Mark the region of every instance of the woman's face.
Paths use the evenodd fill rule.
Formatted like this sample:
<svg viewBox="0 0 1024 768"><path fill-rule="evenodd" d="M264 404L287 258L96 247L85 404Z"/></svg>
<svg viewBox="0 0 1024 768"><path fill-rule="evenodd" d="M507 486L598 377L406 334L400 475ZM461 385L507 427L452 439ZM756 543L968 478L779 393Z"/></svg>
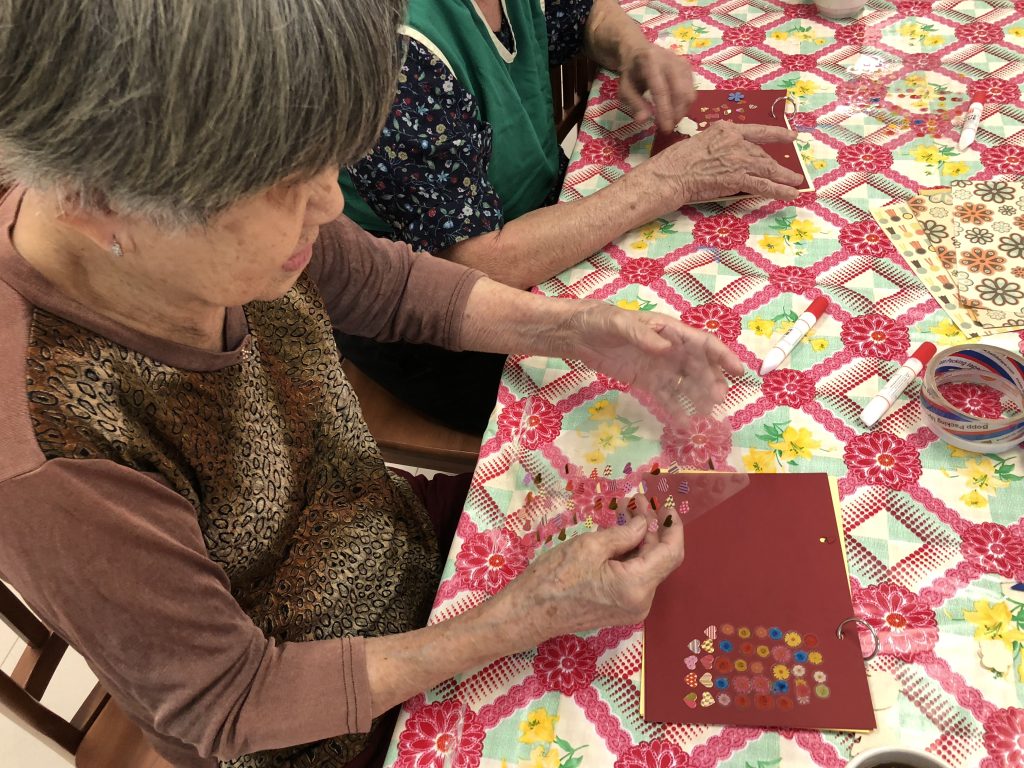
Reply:
<svg viewBox="0 0 1024 768"><path fill-rule="evenodd" d="M168 232L146 222L132 221L119 228L126 235L124 265L132 274L164 292L167 299L192 301L221 307L238 306L254 300L275 300L289 290L310 260L320 226L337 218L343 210L343 199L338 183L337 166L327 168L309 180L296 182L285 180L268 189L243 199L210 221L206 226Z"/></svg>

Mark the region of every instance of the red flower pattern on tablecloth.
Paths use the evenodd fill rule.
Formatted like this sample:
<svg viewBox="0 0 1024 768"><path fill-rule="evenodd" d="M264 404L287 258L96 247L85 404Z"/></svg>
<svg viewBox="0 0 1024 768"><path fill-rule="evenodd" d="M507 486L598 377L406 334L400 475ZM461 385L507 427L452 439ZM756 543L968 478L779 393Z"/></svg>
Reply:
<svg viewBox="0 0 1024 768"><path fill-rule="evenodd" d="M868 314L852 318L843 325L840 335L843 344L859 356L870 356L891 359L899 358L901 363L910 345L908 330L905 326L900 325L890 318L880 314Z"/></svg>
<svg viewBox="0 0 1024 768"><path fill-rule="evenodd" d="M1007 578L1018 580L1024 579L1024 537L1009 530L1005 527L996 523L986 522L972 527L962 534L961 552L967 561L975 563L987 573L998 574Z"/></svg>
<svg viewBox="0 0 1024 768"><path fill-rule="evenodd" d="M741 322L737 313L732 309L719 304L707 304L692 307L684 312L681 317L682 322L693 327L715 335L724 342L728 343L736 340L741 332Z"/></svg>
<svg viewBox="0 0 1024 768"><path fill-rule="evenodd" d="M892 154L890 149L865 142L842 146L838 153L838 160L840 167L855 171L880 172L890 168L892 164Z"/></svg>
<svg viewBox="0 0 1024 768"><path fill-rule="evenodd" d="M742 76L738 76L725 81L720 90L731 90L731 91L755 89L760 87L751 79Z"/></svg>
<svg viewBox="0 0 1024 768"><path fill-rule="evenodd" d="M788 71L794 72L813 71L816 67L817 57L807 54L785 54L780 57L781 66ZM799 7L797 6L788 6L791 7Z"/></svg>
<svg viewBox="0 0 1024 768"><path fill-rule="evenodd" d="M631 258L622 260L620 267L620 273L623 279L632 284L649 285L664 275L664 269L660 262L649 258Z"/></svg>
<svg viewBox="0 0 1024 768"><path fill-rule="evenodd" d="M934 611L920 601L916 595L902 585L887 582L866 588L853 587L853 601L856 614L870 624L875 630L879 640L879 652L890 654L904 661L911 661L915 653L933 648L938 636L938 627ZM861 634L861 642L865 652L871 652L873 643L866 632Z"/></svg>
<svg viewBox="0 0 1024 768"><path fill-rule="evenodd" d="M844 250L852 254L874 256L895 256L896 252L892 244L873 220L863 220L846 224L841 227L839 238L840 244Z"/></svg>
<svg viewBox="0 0 1024 768"><path fill-rule="evenodd" d="M652 739L651 741L630 745L615 761L614 768L686 768L689 764L689 756L677 745L667 740L661 739Z"/></svg>
<svg viewBox="0 0 1024 768"><path fill-rule="evenodd" d="M771 282L784 292L801 294L813 287L815 283L815 277L804 268L795 266L786 266L782 267L773 267L768 275Z"/></svg>
<svg viewBox="0 0 1024 768"><path fill-rule="evenodd" d="M999 418L1002 414L1000 393L991 387L969 383L943 384L939 389L944 398L953 406L971 415L984 418Z"/></svg>
<svg viewBox="0 0 1024 768"><path fill-rule="evenodd" d="M815 385L813 377L806 371L791 369L777 369L764 376L762 383L762 392L770 400L780 405L792 407L800 407L812 401L815 395Z"/></svg>
<svg viewBox="0 0 1024 768"><path fill-rule="evenodd" d="M497 438L504 442L510 442L517 439L521 445L529 450L534 450L544 444L554 441L561 432L562 414L545 400L539 397L521 399L501 410L497 423ZM529 414L524 420L524 411L529 401Z"/></svg>
<svg viewBox="0 0 1024 768"><path fill-rule="evenodd" d="M744 24L737 27L727 28L723 30L722 37L723 43L730 46L744 46L753 45L764 41L765 37L765 31L761 28Z"/></svg>
<svg viewBox="0 0 1024 768"><path fill-rule="evenodd" d="M662 444L669 461L676 461L681 467L707 469L710 462L716 465L721 462L728 456L732 442L732 431L727 422L722 422L707 416L693 416L681 427L666 427L662 437Z"/></svg>
<svg viewBox="0 0 1024 768"><path fill-rule="evenodd" d="M479 765L483 751L484 729L477 721L475 713L459 701L450 700L428 704L411 715L408 719L399 738L396 768L474 768Z"/></svg>
<svg viewBox="0 0 1024 768"><path fill-rule="evenodd" d="M786 3L781 5L784 17L789 18L809 18L817 13L816 7L812 4L798 4Z"/></svg>
<svg viewBox="0 0 1024 768"><path fill-rule="evenodd" d="M1013 145L1000 145L981 148L981 160L987 171L994 173L1000 173L1019 174L1024 173L1024 147Z"/></svg>
<svg viewBox="0 0 1024 768"><path fill-rule="evenodd" d="M567 635L553 638L541 644L538 648L534 663L534 671L541 679L546 689L570 695L589 686L596 675L596 655L586 641L574 635Z"/></svg>
<svg viewBox="0 0 1024 768"><path fill-rule="evenodd" d="M610 496L615 495L607 493L609 482L580 477L576 480L572 493L575 517L578 521L583 522L590 518L597 527L610 527L618 523L618 514L622 509L621 505L618 512L610 508Z"/></svg>
<svg viewBox="0 0 1024 768"><path fill-rule="evenodd" d="M981 763L980 768L1024 768L1024 708L1011 707L995 710L984 722L984 745L988 755Z"/></svg>
<svg viewBox="0 0 1024 768"><path fill-rule="evenodd" d="M527 567L528 561L520 540L503 529L494 529L471 534L464 542L456 557L456 571L461 574L470 589L486 591L490 595L499 591Z"/></svg>
<svg viewBox="0 0 1024 768"><path fill-rule="evenodd" d="M721 214L697 220L693 227L693 238L696 243L722 249L731 249L745 242L749 234L749 227L745 222L730 214Z"/></svg>
<svg viewBox="0 0 1024 768"><path fill-rule="evenodd" d="M630 145L611 137L603 137L599 138L593 138L583 144L581 151L581 158L584 163L602 166L613 166L624 162L628 156Z"/></svg>
<svg viewBox="0 0 1024 768"><path fill-rule="evenodd" d="M897 0L894 4L901 14L907 16L920 16L931 12L932 4L930 0Z"/></svg>
<svg viewBox="0 0 1024 768"><path fill-rule="evenodd" d="M981 44L1001 43L1004 39L1004 33L1002 28L994 24L981 21L973 21L968 24L961 25L957 30L957 41L962 43Z"/></svg>
<svg viewBox="0 0 1024 768"><path fill-rule="evenodd" d="M839 103L846 104L867 105L871 99L883 99L886 95L886 88L884 84L864 78L858 78L843 82L835 86ZM840 32L850 27L840 27ZM860 25L850 25L851 27Z"/></svg>
<svg viewBox="0 0 1024 768"><path fill-rule="evenodd" d="M897 490L902 490L919 478L922 470L919 456L916 450L902 438L887 432L878 431L853 437L848 441L844 453L844 461L849 469L850 476L865 483L885 486Z"/></svg>
<svg viewBox="0 0 1024 768"><path fill-rule="evenodd" d="M605 77L601 81L599 92L599 97L602 101L614 99L618 97L619 87L619 79L616 77Z"/></svg>
<svg viewBox="0 0 1024 768"><path fill-rule="evenodd" d="M992 105L999 105L1014 102L1020 99L1021 94L1019 86L999 78L989 77L977 80L972 80L968 85L969 101ZM967 105L963 105L965 110Z"/></svg>

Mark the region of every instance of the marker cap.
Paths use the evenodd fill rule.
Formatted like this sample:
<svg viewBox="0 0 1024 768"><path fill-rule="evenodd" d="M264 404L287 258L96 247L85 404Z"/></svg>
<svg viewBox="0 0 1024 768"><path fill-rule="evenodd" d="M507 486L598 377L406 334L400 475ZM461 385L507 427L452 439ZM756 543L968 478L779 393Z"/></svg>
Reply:
<svg viewBox="0 0 1024 768"><path fill-rule="evenodd" d="M936 345L931 342L924 342L917 348L911 356L911 359L915 359L920 362L923 366L927 365L936 352L937 350Z"/></svg>
<svg viewBox="0 0 1024 768"><path fill-rule="evenodd" d="M825 296L815 298L805 311L805 314L808 313L812 314L815 318L820 319L829 305L829 301Z"/></svg>

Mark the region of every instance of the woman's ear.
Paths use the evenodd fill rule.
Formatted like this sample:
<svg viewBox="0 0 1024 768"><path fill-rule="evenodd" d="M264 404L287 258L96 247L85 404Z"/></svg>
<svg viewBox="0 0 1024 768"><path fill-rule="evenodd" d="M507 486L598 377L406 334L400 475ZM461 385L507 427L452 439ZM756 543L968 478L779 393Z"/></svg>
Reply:
<svg viewBox="0 0 1024 768"><path fill-rule="evenodd" d="M57 221L90 240L100 249L121 256L128 240L126 222L111 209L105 197L100 196L86 201L81 193L62 190L57 193Z"/></svg>

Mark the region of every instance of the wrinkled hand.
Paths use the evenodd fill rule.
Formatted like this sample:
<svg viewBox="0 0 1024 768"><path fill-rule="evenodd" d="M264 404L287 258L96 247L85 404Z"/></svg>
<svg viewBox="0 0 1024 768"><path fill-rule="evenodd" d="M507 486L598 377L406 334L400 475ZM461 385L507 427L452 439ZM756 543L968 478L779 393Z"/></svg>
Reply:
<svg viewBox="0 0 1024 768"><path fill-rule="evenodd" d="M654 396L670 415L685 416L683 397L699 412L705 413L724 399L730 385L725 374L740 376L745 368L735 354L714 336L697 330L663 314L623 310L602 302L580 302L580 308L570 320L571 337L575 346L565 356L580 359L591 367Z"/></svg>
<svg viewBox="0 0 1024 768"><path fill-rule="evenodd" d="M638 495L636 511L626 525L579 535L541 555L498 596L516 622L528 622L526 629L535 644L553 636L611 626L630 625L643 620L649 612L656 588L684 560L683 528L674 512L662 513L660 521L642 495ZM665 525L665 517L671 518L671 524Z"/></svg>
<svg viewBox="0 0 1024 768"><path fill-rule="evenodd" d="M745 193L767 198L791 200L796 198L804 181L802 176L781 166L757 145L772 142L790 143L796 139L797 133L781 127L750 124L739 125L726 121L717 121L688 140L674 143L640 167L649 167L649 171L663 177L666 185L675 182L680 196L678 206L693 201L714 199Z"/></svg>
<svg viewBox="0 0 1024 768"><path fill-rule="evenodd" d="M619 89L620 98L633 109L635 120L641 123L651 116L651 106L642 94L649 90L658 129L664 131L671 131L686 114L695 97L692 70L687 60L662 47L652 44L647 44L623 56Z"/></svg>

